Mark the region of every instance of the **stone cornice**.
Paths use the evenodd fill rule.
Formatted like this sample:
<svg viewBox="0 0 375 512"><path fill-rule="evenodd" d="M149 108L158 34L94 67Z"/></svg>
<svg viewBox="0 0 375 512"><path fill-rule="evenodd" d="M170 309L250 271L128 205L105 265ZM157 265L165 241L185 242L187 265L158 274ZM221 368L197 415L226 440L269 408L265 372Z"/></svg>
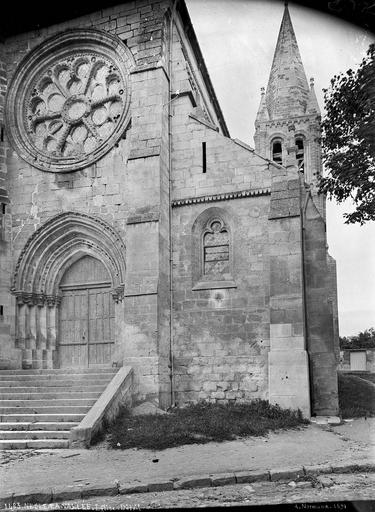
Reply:
<svg viewBox="0 0 375 512"><path fill-rule="evenodd" d="M269 188L264 188L262 189L257 189L238 191L230 192L219 194L208 195L195 197L184 198L180 199L176 199L172 201L172 207L177 207L194 204L202 203L215 202L227 200L238 199L257 196L270 195L272 190Z"/></svg>
<svg viewBox="0 0 375 512"><path fill-rule="evenodd" d="M256 121L255 125L257 127L255 128L268 127L286 126L292 121L296 124L307 122L311 121L311 120L319 122L321 121L321 115L316 113L306 113L305 115L299 116L293 116L290 118L276 119L261 121Z"/></svg>
<svg viewBox="0 0 375 512"><path fill-rule="evenodd" d="M126 222L129 225L144 223L149 222L158 222L159 220L159 213L151 212L149 213L138 215L134 215L129 217Z"/></svg>

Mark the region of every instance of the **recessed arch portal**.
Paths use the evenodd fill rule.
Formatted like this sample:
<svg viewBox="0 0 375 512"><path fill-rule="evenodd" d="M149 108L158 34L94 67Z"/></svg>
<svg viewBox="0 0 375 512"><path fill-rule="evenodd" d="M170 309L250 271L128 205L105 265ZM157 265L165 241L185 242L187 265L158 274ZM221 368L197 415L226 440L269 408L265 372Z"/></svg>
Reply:
<svg viewBox="0 0 375 512"><path fill-rule="evenodd" d="M23 349L24 367L56 367L55 355L56 343L59 337L58 309L63 295L60 288L61 281L68 270L83 258L90 257L100 262L108 277L108 291L116 303L122 300L124 291L125 269L125 246L121 237L108 223L101 219L77 212L66 212L52 218L34 232L27 242L18 260L13 276L12 291L17 296L17 323L16 346Z"/></svg>
<svg viewBox="0 0 375 512"><path fill-rule="evenodd" d="M67 268L84 254L91 254L101 260L108 270L110 275L114 294L121 294L124 285L125 273L125 246L119 234L106 222L101 219L77 212L67 212L52 218L37 230L28 240L18 260L14 273L12 290L17 296L36 294L42 296L54 296L57 292L59 281L63 272Z"/></svg>

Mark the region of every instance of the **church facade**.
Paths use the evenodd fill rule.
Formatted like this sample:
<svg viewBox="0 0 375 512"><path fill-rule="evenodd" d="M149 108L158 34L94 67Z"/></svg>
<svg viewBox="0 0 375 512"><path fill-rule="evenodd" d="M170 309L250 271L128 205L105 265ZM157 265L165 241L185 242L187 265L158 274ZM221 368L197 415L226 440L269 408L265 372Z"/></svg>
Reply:
<svg viewBox="0 0 375 512"><path fill-rule="evenodd" d="M338 413L337 382L338 331L335 262L327 253L324 198L317 194L317 174L321 173L320 114L313 87L308 85L287 6L285 10L267 88L262 94L255 126L255 149L230 137L184 2L135 0L41 29L8 37L0 49L0 113L1 117L0 168L0 369L39 369L131 366L134 371L136 400L156 399L161 407L203 399L213 401L246 401L263 397L284 407L300 408L305 415Z"/></svg>

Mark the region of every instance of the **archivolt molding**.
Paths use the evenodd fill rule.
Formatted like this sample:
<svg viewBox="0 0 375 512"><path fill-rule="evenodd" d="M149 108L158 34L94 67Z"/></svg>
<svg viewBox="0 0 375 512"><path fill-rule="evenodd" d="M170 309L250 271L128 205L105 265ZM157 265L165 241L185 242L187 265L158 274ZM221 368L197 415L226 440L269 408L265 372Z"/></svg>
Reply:
<svg viewBox="0 0 375 512"><path fill-rule="evenodd" d="M125 246L119 234L105 221L82 213L68 212L53 217L37 230L29 239L20 255L14 273L12 291L16 296L19 304L55 306L59 304L58 286L65 270L81 257L87 254L94 256L101 260L111 276L113 297L116 302L122 300L124 292L125 268Z"/></svg>

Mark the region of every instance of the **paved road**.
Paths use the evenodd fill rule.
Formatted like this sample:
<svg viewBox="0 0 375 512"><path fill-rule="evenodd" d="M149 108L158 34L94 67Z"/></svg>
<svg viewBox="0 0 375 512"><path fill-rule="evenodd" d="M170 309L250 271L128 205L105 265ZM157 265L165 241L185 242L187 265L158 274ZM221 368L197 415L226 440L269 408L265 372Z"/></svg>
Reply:
<svg viewBox="0 0 375 512"><path fill-rule="evenodd" d="M117 450L95 447L89 450L52 450L4 452L0 454L0 495L5 496L39 491L43 489L66 490L81 485L104 483L111 485L117 480L122 484L137 482L163 481L177 477L182 478L192 476L254 470L259 471L291 467L341 463L364 462L368 459L375 462L375 418L356 420L334 428L320 427L313 424L301 429L273 432L263 437L252 437L219 443L210 443L203 445L187 445L156 452L142 449Z"/></svg>
<svg viewBox="0 0 375 512"><path fill-rule="evenodd" d="M287 482L257 482L250 484L234 485L221 487L139 494L106 497L58 503L54 506L66 509L72 508L107 509L136 509L150 508L154 509L167 508L196 508L218 506L262 505L269 504L293 503L334 502L365 500L375 500L375 473L356 473L354 474L343 474L327 475L312 482L302 482L294 486ZM338 511L345 510L337 505L331 508Z"/></svg>

